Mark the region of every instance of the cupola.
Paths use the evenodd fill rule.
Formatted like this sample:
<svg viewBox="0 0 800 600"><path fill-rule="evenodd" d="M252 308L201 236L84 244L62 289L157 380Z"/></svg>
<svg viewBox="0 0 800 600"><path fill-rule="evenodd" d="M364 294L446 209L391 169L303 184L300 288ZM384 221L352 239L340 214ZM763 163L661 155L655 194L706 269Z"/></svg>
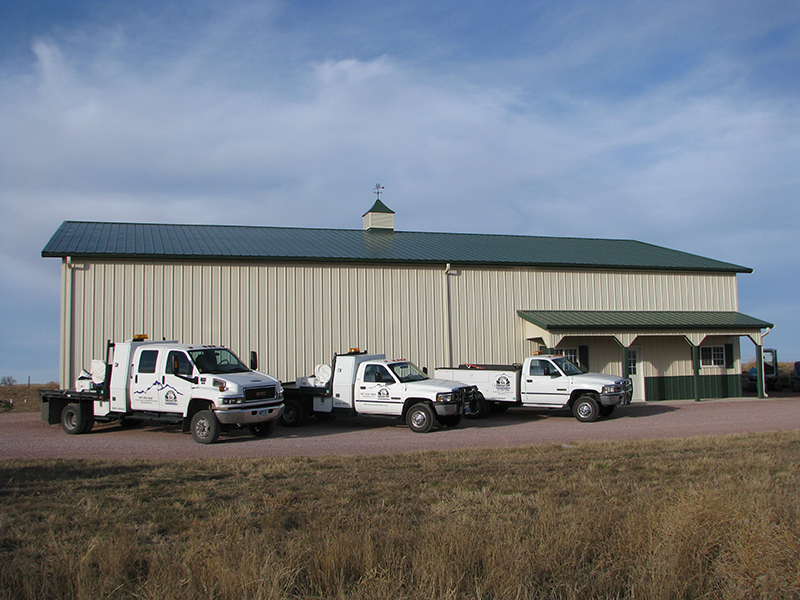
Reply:
<svg viewBox="0 0 800 600"><path fill-rule="evenodd" d="M388 208L379 198L370 209L363 216L364 230L383 230L394 231L394 211Z"/></svg>

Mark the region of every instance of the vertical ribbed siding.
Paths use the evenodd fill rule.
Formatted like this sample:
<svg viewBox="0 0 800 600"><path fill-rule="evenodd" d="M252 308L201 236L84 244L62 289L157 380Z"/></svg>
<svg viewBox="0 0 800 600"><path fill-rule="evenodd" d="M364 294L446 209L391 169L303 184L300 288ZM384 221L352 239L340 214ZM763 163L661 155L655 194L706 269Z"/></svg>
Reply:
<svg viewBox="0 0 800 600"><path fill-rule="evenodd" d="M451 274L444 275L444 265L415 267L373 265L288 263L98 262L63 265L62 384L71 385L80 368L89 366L91 358L104 358L105 341L123 341L138 333L190 343L217 343L229 346L246 362L250 349L259 351L260 367L286 381L311 373L315 364L330 361L333 354L354 347L410 359L430 368L449 365L445 289L450 285L453 362L508 363L518 361L535 349L524 337L523 321L516 316L516 310L736 310L736 274L607 272L518 269L461 268L454 265ZM645 345L645 356L657 362L665 356L652 375L676 369L665 353ZM611 347L601 355L606 364L618 364ZM67 300L71 284L73 302ZM678 372L685 376L685 365Z"/></svg>
<svg viewBox="0 0 800 600"><path fill-rule="evenodd" d="M194 263L161 264L95 262L78 265L64 272L73 277L73 358L62 365L62 383L70 386L81 367L88 367L92 358L104 358L105 340L121 341L143 332L153 339L173 339L188 343L212 343L228 345L246 362L250 350L258 350L261 368L287 381L313 372L314 364L330 362L334 353L357 347L398 357L406 357L432 369L445 363L442 268L419 268L325 265L198 264ZM62 337L66 349L70 335L65 328Z"/></svg>

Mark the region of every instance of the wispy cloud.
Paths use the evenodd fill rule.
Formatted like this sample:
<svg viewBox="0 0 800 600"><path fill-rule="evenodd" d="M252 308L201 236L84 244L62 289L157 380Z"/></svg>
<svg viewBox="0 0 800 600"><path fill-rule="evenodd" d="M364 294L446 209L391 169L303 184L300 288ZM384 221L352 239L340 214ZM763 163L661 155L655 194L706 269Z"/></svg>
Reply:
<svg viewBox="0 0 800 600"><path fill-rule="evenodd" d="M63 219L243 223L286 226L359 227L361 213L372 203L371 187L380 180L401 229L634 238L755 267L759 278L775 277L773 240L783 256L797 255L800 233L791 218L800 188L800 107L796 101L800 10L786 2L693 2L658 5L635 3L429 4L320 3L313 11L292 3L234 3L225 8L173 3L102 9L90 4L80 16L31 28L26 53L14 46L0 49L0 216L15 227L0 242L0 272L15 292L16 314L35 320L21 299L27 290L45 299L58 320L58 266L38 256L45 242ZM785 307L780 315L761 314L758 294L742 292L744 311L777 322L799 339ZM800 346L785 338L800 359ZM0 355L0 368L13 359ZM51 332L55 356L57 331Z"/></svg>

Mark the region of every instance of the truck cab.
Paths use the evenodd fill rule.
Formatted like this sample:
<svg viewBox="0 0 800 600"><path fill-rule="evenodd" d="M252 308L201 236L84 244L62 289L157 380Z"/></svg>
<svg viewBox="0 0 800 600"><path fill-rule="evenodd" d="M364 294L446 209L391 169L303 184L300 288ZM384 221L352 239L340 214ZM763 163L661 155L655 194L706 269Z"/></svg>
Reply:
<svg viewBox="0 0 800 600"><path fill-rule="evenodd" d="M465 408L466 417L481 418L490 411L501 412L512 406L532 408L569 409L579 421L590 422L601 416L609 416L617 405L630 404L633 390L631 379L598 373L590 373L559 355L537 355L526 358L521 364L502 365L463 364L458 367L436 368L436 377L476 385L479 391L476 400Z"/></svg>
<svg viewBox="0 0 800 600"><path fill-rule="evenodd" d="M52 423L60 420L67 433L82 433L88 431L96 421L129 420L153 420L182 423L184 431L190 431L197 443L214 443L222 432L238 427L248 427L255 436L262 437L270 433L283 408L283 391L277 379L246 366L228 349L220 346L180 344L176 341L150 342L140 337L108 345L107 355L114 357L106 363L94 360L90 377L81 377L76 384L76 389L42 393L43 417Z"/></svg>
<svg viewBox="0 0 800 600"><path fill-rule="evenodd" d="M436 422L446 426L456 426L461 420L463 403L470 399L476 388L451 381L433 379L411 362L404 359L388 359L382 354L370 354L352 349L349 353L336 355L331 367L318 365L312 378L300 378L293 383L283 384L286 395L286 410L280 421L286 426L297 426L303 423L306 417L314 415L318 417L370 415L404 418L414 432L428 432Z"/></svg>

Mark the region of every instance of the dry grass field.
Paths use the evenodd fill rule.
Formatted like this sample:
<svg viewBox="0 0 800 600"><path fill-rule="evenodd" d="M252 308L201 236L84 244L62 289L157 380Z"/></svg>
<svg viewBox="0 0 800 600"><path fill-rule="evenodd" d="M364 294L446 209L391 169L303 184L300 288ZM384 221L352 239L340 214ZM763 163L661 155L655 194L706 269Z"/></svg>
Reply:
<svg viewBox="0 0 800 600"><path fill-rule="evenodd" d="M4 385L0 386L0 411L31 412L39 412L41 409L41 403L38 389L58 389L58 384L54 382L46 384L31 384L30 386L26 384Z"/></svg>
<svg viewBox="0 0 800 600"><path fill-rule="evenodd" d="M395 456L154 462L0 461L0 599L217 599L221 600L307 598L390 599L691 599L800 598L800 432L649 442L574 444L491 451L429 452Z"/></svg>

